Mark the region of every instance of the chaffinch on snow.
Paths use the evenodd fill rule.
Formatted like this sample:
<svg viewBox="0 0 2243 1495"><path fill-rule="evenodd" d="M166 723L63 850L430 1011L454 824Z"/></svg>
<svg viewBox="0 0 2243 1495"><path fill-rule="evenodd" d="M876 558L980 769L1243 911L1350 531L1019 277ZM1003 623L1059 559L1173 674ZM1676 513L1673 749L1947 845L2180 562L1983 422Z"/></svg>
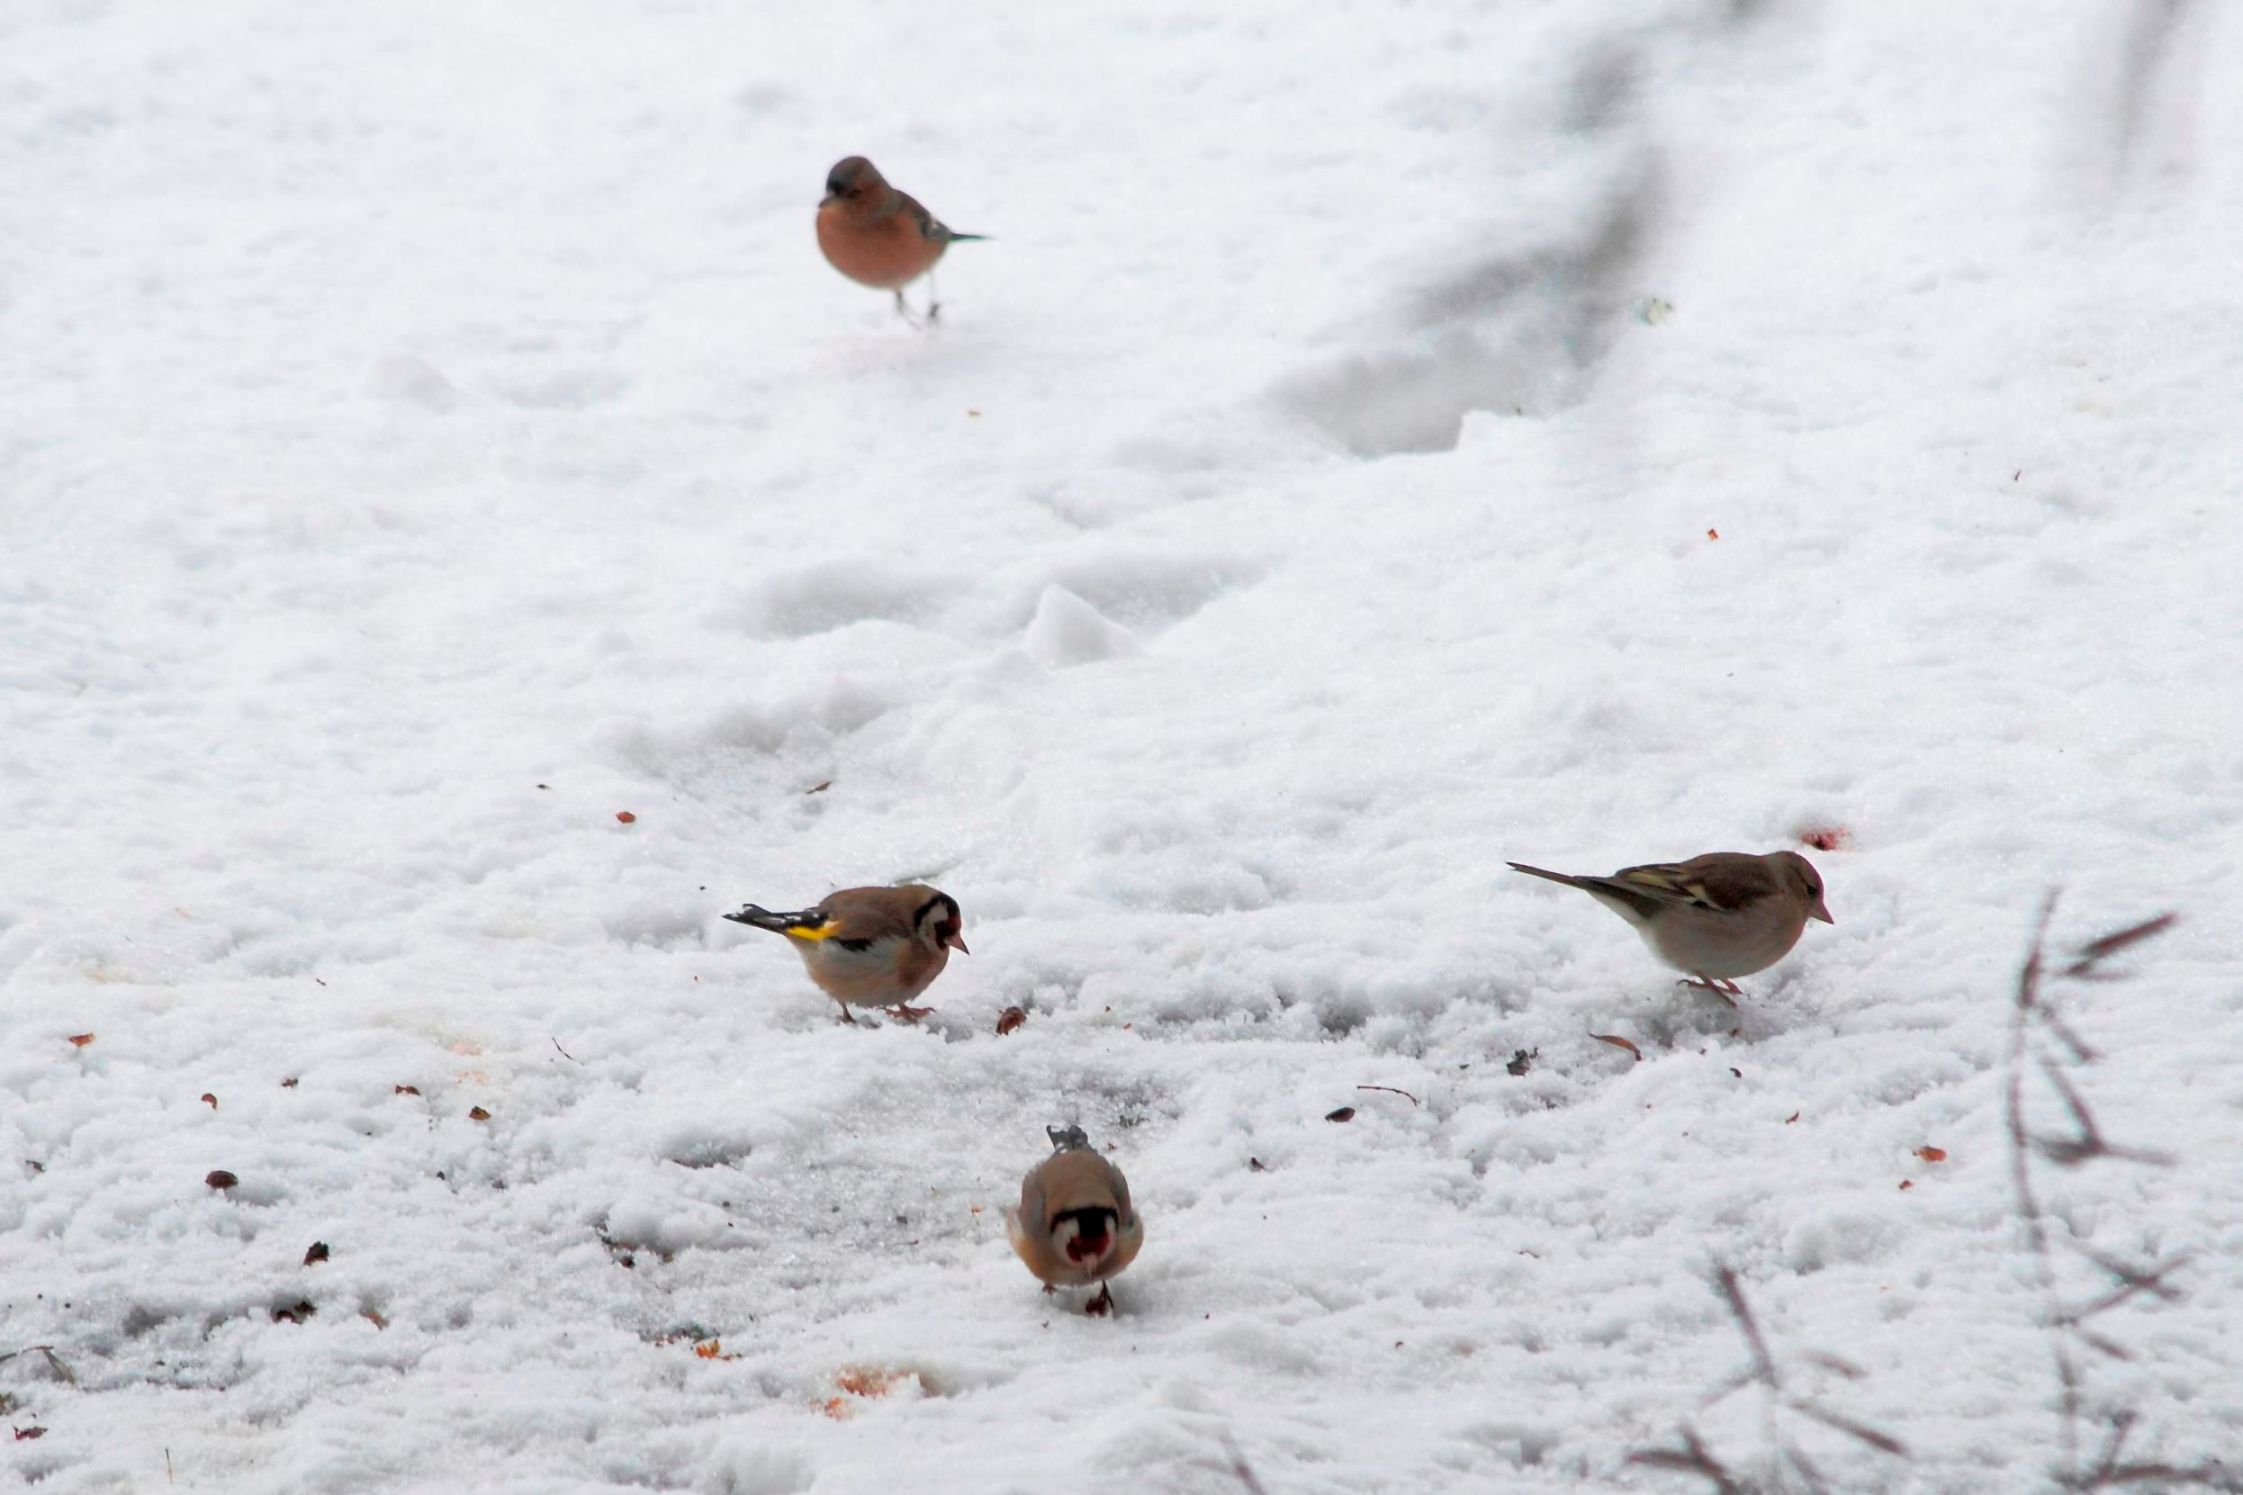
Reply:
<svg viewBox="0 0 2243 1495"><path fill-rule="evenodd" d="M1575 876L1512 862L1513 869L1584 890L1631 924L1658 958L1696 979L1685 982L1730 998L1740 992L1733 978L1753 974L1772 966L1795 946L1809 917L1830 924L1821 876L1803 856L1787 850L1761 855L1726 852L1706 853L1682 862L1627 867L1609 876Z"/></svg>
<svg viewBox="0 0 2243 1495"><path fill-rule="evenodd" d="M816 218L817 241L827 261L843 275L864 285L893 291L898 312L908 321L915 321L901 288L932 270L950 243L983 239L983 235L955 232L939 221L917 200L891 186L868 158L852 155L831 167ZM933 322L940 312L931 283L927 321Z"/></svg>
<svg viewBox="0 0 2243 1495"><path fill-rule="evenodd" d="M1115 1307L1108 1280L1126 1268L1137 1255L1143 1239L1142 1221L1132 1206L1127 1180L1115 1165L1091 1147L1079 1126L1046 1128L1056 1151L1031 1169L1023 1180L1019 1205L1005 1214L1007 1232L1014 1251L1050 1293L1061 1287L1101 1283L1101 1292L1086 1304L1085 1312L1103 1317Z"/></svg>
<svg viewBox="0 0 2243 1495"><path fill-rule="evenodd" d="M959 903L943 892L920 884L897 887L860 887L837 891L806 911L776 913L751 904L724 918L787 936L801 956L811 980L840 1006L843 1020L854 1024L850 1007L879 1007L903 1021L916 1021L932 1009L908 1006L943 970L952 949L966 954Z"/></svg>

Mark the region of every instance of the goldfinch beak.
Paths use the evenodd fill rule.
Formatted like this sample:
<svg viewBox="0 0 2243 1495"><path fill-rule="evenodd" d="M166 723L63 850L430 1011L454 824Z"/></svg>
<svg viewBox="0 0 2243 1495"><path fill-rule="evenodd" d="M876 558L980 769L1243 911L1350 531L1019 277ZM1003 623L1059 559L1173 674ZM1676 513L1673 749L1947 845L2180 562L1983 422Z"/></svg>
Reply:
<svg viewBox="0 0 2243 1495"><path fill-rule="evenodd" d="M1827 924L1835 924L1834 920L1828 911L1822 898L1818 897L1813 907L1809 912L1809 917L1819 920Z"/></svg>
<svg viewBox="0 0 2243 1495"><path fill-rule="evenodd" d="M943 944L952 948L963 954L970 954L961 934L954 932L944 938Z"/></svg>

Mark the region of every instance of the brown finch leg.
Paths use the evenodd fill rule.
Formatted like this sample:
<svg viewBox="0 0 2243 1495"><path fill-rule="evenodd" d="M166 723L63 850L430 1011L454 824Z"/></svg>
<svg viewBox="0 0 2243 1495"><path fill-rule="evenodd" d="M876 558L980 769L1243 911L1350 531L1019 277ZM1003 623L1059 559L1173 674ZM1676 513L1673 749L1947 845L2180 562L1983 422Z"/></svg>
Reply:
<svg viewBox="0 0 2243 1495"><path fill-rule="evenodd" d="M1116 1311L1116 1305L1111 1292L1110 1283L1104 1283L1098 1296L1090 1300L1085 1307L1085 1314L1092 1316L1108 1316Z"/></svg>

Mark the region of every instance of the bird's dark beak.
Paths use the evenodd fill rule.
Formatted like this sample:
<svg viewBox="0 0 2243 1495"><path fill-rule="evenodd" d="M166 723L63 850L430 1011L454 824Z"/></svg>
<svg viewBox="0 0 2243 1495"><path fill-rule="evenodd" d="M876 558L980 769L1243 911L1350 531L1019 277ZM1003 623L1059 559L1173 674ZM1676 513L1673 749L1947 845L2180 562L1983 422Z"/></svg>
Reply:
<svg viewBox="0 0 2243 1495"><path fill-rule="evenodd" d="M1823 899L1818 896L1813 907L1809 912L1809 917L1819 920L1827 924L1835 924L1834 920L1828 911Z"/></svg>
<svg viewBox="0 0 2243 1495"><path fill-rule="evenodd" d="M954 931L946 936L941 943L954 949L963 954L970 954L961 934Z"/></svg>

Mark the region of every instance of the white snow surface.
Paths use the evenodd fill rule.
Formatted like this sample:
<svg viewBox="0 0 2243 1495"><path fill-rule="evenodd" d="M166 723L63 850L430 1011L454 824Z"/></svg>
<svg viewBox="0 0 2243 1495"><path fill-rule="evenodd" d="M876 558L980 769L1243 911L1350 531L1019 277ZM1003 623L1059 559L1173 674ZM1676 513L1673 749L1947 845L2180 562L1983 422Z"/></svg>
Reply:
<svg viewBox="0 0 2243 1495"><path fill-rule="evenodd" d="M6 1478L48 1491L1378 1491L1704 1488L1630 1456L1695 1436L1739 1480L1796 1484L1795 1446L1839 1489L2045 1489L2065 1460L2051 1317L2112 1288L2088 1256L2180 1266L2091 1323L2127 1360L2084 1352L2079 1459L2129 1413L2128 1460L2243 1465L2243 425L2243 15L2209 0L1850 4L1676 0L729 5L712 0L10 1L0 23L0 1336ZM1590 872L1717 849L1795 848L1819 831L1833 914L1732 1010L1677 988L1618 919L1505 860ZM2095 1059L2066 1072L2104 1134L2168 1160L2032 1164L2059 1280L2042 1283L2015 1202L2004 1103L2017 968L2055 887L2054 949L2174 910L2173 932L2049 993ZM842 1027L782 943L719 915L897 879L949 890L968 923L925 1025ZM1147 1228L1112 1321L1038 1293L1000 1222L1050 1123L1077 1122L1129 1173ZM861 151L959 230L930 332L820 262L809 224L829 164ZM1749 1343L1713 1283L1732 1268L1791 1398L1899 1440L1903 1458L1744 1386ZM2040 1079L2024 1087L2037 1130L2072 1124Z"/></svg>

